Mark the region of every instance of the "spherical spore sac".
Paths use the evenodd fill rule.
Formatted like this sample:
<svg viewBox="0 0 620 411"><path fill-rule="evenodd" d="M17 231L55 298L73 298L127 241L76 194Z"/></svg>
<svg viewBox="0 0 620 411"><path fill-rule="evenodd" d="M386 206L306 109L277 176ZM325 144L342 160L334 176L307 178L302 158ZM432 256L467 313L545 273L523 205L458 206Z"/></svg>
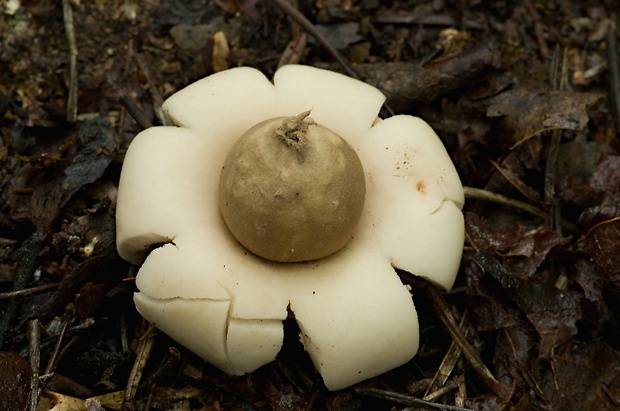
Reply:
<svg viewBox="0 0 620 411"><path fill-rule="evenodd" d="M365 198L365 180L362 165L354 149L343 139L332 131L308 118L309 111L296 116L274 118L260 123L251 128L238 139L229 152L222 169L219 188L219 204L224 221L235 238L251 252L266 259L281 262L297 262L313 260L325 257L341 249L351 238L361 214Z"/></svg>

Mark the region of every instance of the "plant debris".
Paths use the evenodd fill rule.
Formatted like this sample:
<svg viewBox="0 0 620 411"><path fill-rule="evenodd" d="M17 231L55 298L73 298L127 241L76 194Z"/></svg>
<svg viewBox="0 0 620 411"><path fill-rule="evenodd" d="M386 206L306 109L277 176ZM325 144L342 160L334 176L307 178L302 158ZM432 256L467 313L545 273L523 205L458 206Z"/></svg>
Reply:
<svg viewBox="0 0 620 411"><path fill-rule="evenodd" d="M450 410L614 410L620 408L620 94L617 3L610 1L489 2L330 0L288 2L283 0L115 2L6 1L1 5L0 100L0 410L49 410L61 403L70 409L109 410L403 410L416 408ZM455 289L443 295L420 279L401 272L415 299L422 330L419 354L408 364L337 393L327 391L303 352L294 320L285 321L285 348L274 362L245 377L227 377L142 321L133 305L135 268L120 259L116 253L114 214L119 173L127 146L142 128L167 122L160 103L174 92L215 71L242 65L258 68L270 77L280 65L297 62L339 71L369 82L388 95L382 116L404 113L422 116L438 132L455 163L467 192L464 256Z"/></svg>

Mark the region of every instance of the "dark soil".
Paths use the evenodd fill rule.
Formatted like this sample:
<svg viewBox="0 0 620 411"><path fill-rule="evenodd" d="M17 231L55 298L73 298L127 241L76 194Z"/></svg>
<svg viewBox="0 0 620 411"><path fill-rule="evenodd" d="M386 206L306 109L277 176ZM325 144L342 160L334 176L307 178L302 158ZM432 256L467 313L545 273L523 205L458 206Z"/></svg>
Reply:
<svg viewBox="0 0 620 411"><path fill-rule="evenodd" d="M436 409L511 410L619 410L620 406L620 80L616 1L540 0L536 1L433 0L421 1L331 0L299 1L295 7L311 22L302 29L279 0L160 1L6 0L0 6L0 270L0 410L47 410L62 401L75 409L172 410L396 410L429 409L420 399L434 401ZM452 156L466 189L466 245L455 289L444 294L404 272L401 279L411 284L422 327L420 353L407 365L340 392L327 392L298 345L295 327L289 324L286 347L277 361L248 376L235 378L222 374L162 334L154 336L132 306L134 268L116 254L114 214L118 178L126 148L139 130L157 123L160 103L175 91L215 71L240 65L256 67L270 77L280 64L303 63L355 75L381 89L388 97L383 114L403 113L421 116L435 128Z"/></svg>

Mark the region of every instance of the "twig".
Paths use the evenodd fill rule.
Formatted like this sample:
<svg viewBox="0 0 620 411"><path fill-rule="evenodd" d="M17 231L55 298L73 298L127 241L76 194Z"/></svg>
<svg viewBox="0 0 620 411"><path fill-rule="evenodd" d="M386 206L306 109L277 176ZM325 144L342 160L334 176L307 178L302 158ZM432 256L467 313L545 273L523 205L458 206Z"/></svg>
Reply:
<svg viewBox="0 0 620 411"><path fill-rule="evenodd" d="M122 352L126 354L129 350L128 334L127 325L127 321L125 313L121 313L120 320L120 328L121 344Z"/></svg>
<svg viewBox="0 0 620 411"><path fill-rule="evenodd" d="M547 214L543 211L525 202L513 199L500 194L495 193L482 189L467 186L463 188L466 198L488 201L513 207L525 211L542 219L546 218ZM561 219L561 223L565 228L575 232L580 231L575 224Z"/></svg>
<svg viewBox="0 0 620 411"><path fill-rule="evenodd" d="M444 385L434 391L430 393L425 395L422 399L425 401L434 402L451 392L457 390L457 385L453 380Z"/></svg>
<svg viewBox="0 0 620 411"><path fill-rule="evenodd" d="M428 386L423 398L428 401L432 399L431 395L437 393L433 389L445 386L458 360L461 356L461 349L452 341L449 348L431 382ZM465 327L467 317L467 313L464 313L459 324L459 329L464 329ZM464 334L466 337L469 331L465 329Z"/></svg>
<svg viewBox="0 0 620 411"><path fill-rule="evenodd" d="M48 284L45 284L38 286L33 287L15 291L5 292L0 293L0 300L27 296L52 289L58 287L61 283L52 283Z"/></svg>
<svg viewBox="0 0 620 411"><path fill-rule="evenodd" d="M618 59L617 24L617 15L614 13L611 18L611 22L606 39L606 46L609 74L609 80L611 100L613 110L612 113L614 120L617 134L620 138L620 68Z"/></svg>
<svg viewBox="0 0 620 411"><path fill-rule="evenodd" d="M559 205L555 197L555 184L557 176L557 159L562 135L562 131L556 129L551 132L551 140L547 157L544 184L544 196L545 202L548 206L548 212L546 218L547 226L553 230L560 232L561 230ZM561 90L565 89L566 85L568 65L568 53L566 48L563 48L561 52L562 57L560 66L558 54L560 50L556 50L554 60L552 78L554 90Z"/></svg>
<svg viewBox="0 0 620 411"><path fill-rule="evenodd" d="M391 391L368 387L363 387L355 389L356 393L390 401L409 406L418 406L429 409L452 411L472 411L471 409L448 405L434 403L412 396Z"/></svg>
<svg viewBox="0 0 620 411"><path fill-rule="evenodd" d="M163 364L144 381L137 389L142 390L148 387L154 387L160 377L170 370L177 364L181 357L180 351L175 347L170 347L169 350L170 355Z"/></svg>
<svg viewBox="0 0 620 411"><path fill-rule="evenodd" d="M447 303L442 296L433 285L426 281L417 278L411 274L403 272L403 276L407 281L416 286L423 289L431 301L437 314L446 327L452 338L470 364L488 388L499 397L505 401L509 401L511 396L509 387L495 379L495 378L466 339L451 313Z"/></svg>
<svg viewBox="0 0 620 411"><path fill-rule="evenodd" d="M77 69L77 61L78 51L76 42L75 29L72 10L70 0L63 0L63 15L64 23L69 49L69 82L67 104L67 121L71 123L75 122L77 118L77 104L78 92Z"/></svg>
<svg viewBox="0 0 620 411"><path fill-rule="evenodd" d="M25 241L20 248L17 259L18 263L14 276L13 287L13 292L22 291L31 279L36 269L40 263L40 253L43 248L44 244L45 235L38 231L36 231ZM0 347L2 347L5 335L17 311L20 301L16 299L9 299L4 309L0 322Z"/></svg>
<svg viewBox="0 0 620 411"><path fill-rule="evenodd" d="M152 122L146 117L144 113L136 103L130 97L126 95L121 95L119 102L137 123L144 129L149 128L153 126Z"/></svg>
<svg viewBox="0 0 620 411"><path fill-rule="evenodd" d="M544 182L545 186L544 190L545 196L545 204L547 204L548 211L546 218L547 226L551 229L555 231L561 232L560 213L559 203L555 197L555 185L557 173L557 159L559 151L562 133L561 130L553 130L547 157Z"/></svg>
<svg viewBox="0 0 620 411"><path fill-rule="evenodd" d="M516 371L529 388L534 391L539 398L545 403L547 411L554 411L553 405L548 401L545 394L542 389L535 380L532 376L529 370L525 367L523 363L517 359L515 354L515 358L513 361ZM512 340L510 340L510 343L513 347L513 351L515 351Z"/></svg>
<svg viewBox="0 0 620 411"><path fill-rule="evenodd" d="M455 405L459 406L463 406L467 398L467 391L465 379L465 375L461 374L456 377L457 391L455 395ZM459 362L462 367L462 360Z"/></svg>
<svg viewBox="0 0 620 411"><path fill-rule="evenodd" d="M29 340L29 356L31 369L32 373L31 380L30 407L30 411L35 411L37 410L39 394L39 384L40 362L40 335L39 322L36 318L29 322L28 330Z"/></svg>
<svg viewBox="0 0 620 411"><path fill-rule="evenodd" d="M161 125L167 126L172 124L172 123L162 108L164 101L161 95L157 89L154 85L153 79L152 72L148 63L143 53L137 53L135 56L137 62L139 66L146 78L147 82L149 86L149 90L154 101L154 109L155 113L159 120Z"/></svg>
<svg viewBox="0 0 620 411"><path fill-rule="evenodd" d="M155 330L154 326L151 324L146 332L140 340L136 351L137 356L129 376L122 408L123 410L132 408L130 404L132 404L136 394L142 375L145 365L149 358L154 344Z"/></svg>
<svg viewBox="0 0 620 411"><path fill-rule="evenodd" d="M525 8L528 14L528 19L533 26L534 31L540 54L543 59L547 58L549 54L549 49L544 32L544 27L541 21L541 17L537 10L531 3L529 0L524 2Z"/></svg>
<svg viewBox="0 0 620 411"><path fill-rule="evenodd" d="M54 347L52 354L49 359L44 371L44 375L50 374L53 370L57 361L61 346L63 340L69 324L69 320L65 317L63 321L62 327L57 339L57 341Z"/></svg>
<svg viewBox="0 0 620 411"><path fill-rule="evenodd" d="M605 394L608 399L612 404L613 407L617 408L620 404L620 402L615 398L613 393L609 390L607 386L601 383L600 387L601 389Z"/></svg>
<svg viewBox="0 0 620 411"><path fill-rule="evenodd" d="M468 342L459 328L448 307L444 299L438 292L432 284L426 283L425 289L442 321L447 328L453 339L464 355L477 373L489 388L497 395L501 398L507 401L510 399L510 388L496 380L470 344Z"/></svg>
<svg viewBox="0 0 620 411"><path fill-rule="evenodd" d="M57 362L61 362L64 357L68 354L73 347L79 340L79 336L75 335L70 339L60 352L57 357L56 363Z"/></svg>
<svg viewBox="0 0 620 411"><path fill-rule="evenodd" d="M331 45L327 39L318 32L310 21L297 9L285 0L272 0L273 3L292 18L296 22L309 34L314 37L317 42L338 62L349 76L356 79L361 80L359 73L354 68L348 60L336 49ZM382 105L388 116L394 116L395 112L386 102Z"/></svg>
<svg viewBox="0 0 620 411"><path fill-rule="evenodd" d="M517 208L541 218L545 218L545 213L541 210L525 202L513 199L500 194L495 193L482 189L465 186L464 188L465 197L468 198L489 201Z"/></svg>
<svg viewBox="0 0 620 411"><path fill-rule="evenodd" d="M495 255L485 250L478 247L470 237L468 233L466 233L466 237L476 252L473 257L473 261L484 271L492 275L502 286L506 291L510 290L514 291L518 288L518 284L514 277L498 259Z"/></svg>
<svg viewBox="0 0 620 411"><path fill-rule="evenodd" d="M321 35L315 28L311 22L297 9L285 0L272 0L273 3L292 18L309 34L314 37L317 42L340 64L350 77L358 79L360 78L358 74L345 57L328 42L326 38Z"/></svg>

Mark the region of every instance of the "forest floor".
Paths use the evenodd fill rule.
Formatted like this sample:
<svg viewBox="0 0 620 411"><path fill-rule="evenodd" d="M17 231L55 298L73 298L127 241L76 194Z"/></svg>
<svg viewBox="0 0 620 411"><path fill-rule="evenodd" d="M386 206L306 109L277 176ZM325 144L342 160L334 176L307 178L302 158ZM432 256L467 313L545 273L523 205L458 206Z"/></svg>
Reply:
<svg viewBox="0 0 620 411"><path fill-rule="evenodd" d="M620 410L620 79L616 0L539 0L511 1L461 0L323 0L294 2L245 0L133 1L126 0L0 1L0 405L0 410L188 410L497 410ZM136 269L118 256L115 244L115 210L117 186L125 152L136 133L151 124L159 124L158 110L163 100L190 83L228 67L251 66L271 77L280 64L303 63L356 76L382 90L388 96L382 115L412 114L429 122L445 144L466 189L464 254L455 287L445 294L403 272L400 277L411 286L421 325L420 351L408 364L344 390L331 392L324 387L298 345L292 344L272 363L245 377L228 377L161 333L152 333L136 311L132 299Z"/></svg>

